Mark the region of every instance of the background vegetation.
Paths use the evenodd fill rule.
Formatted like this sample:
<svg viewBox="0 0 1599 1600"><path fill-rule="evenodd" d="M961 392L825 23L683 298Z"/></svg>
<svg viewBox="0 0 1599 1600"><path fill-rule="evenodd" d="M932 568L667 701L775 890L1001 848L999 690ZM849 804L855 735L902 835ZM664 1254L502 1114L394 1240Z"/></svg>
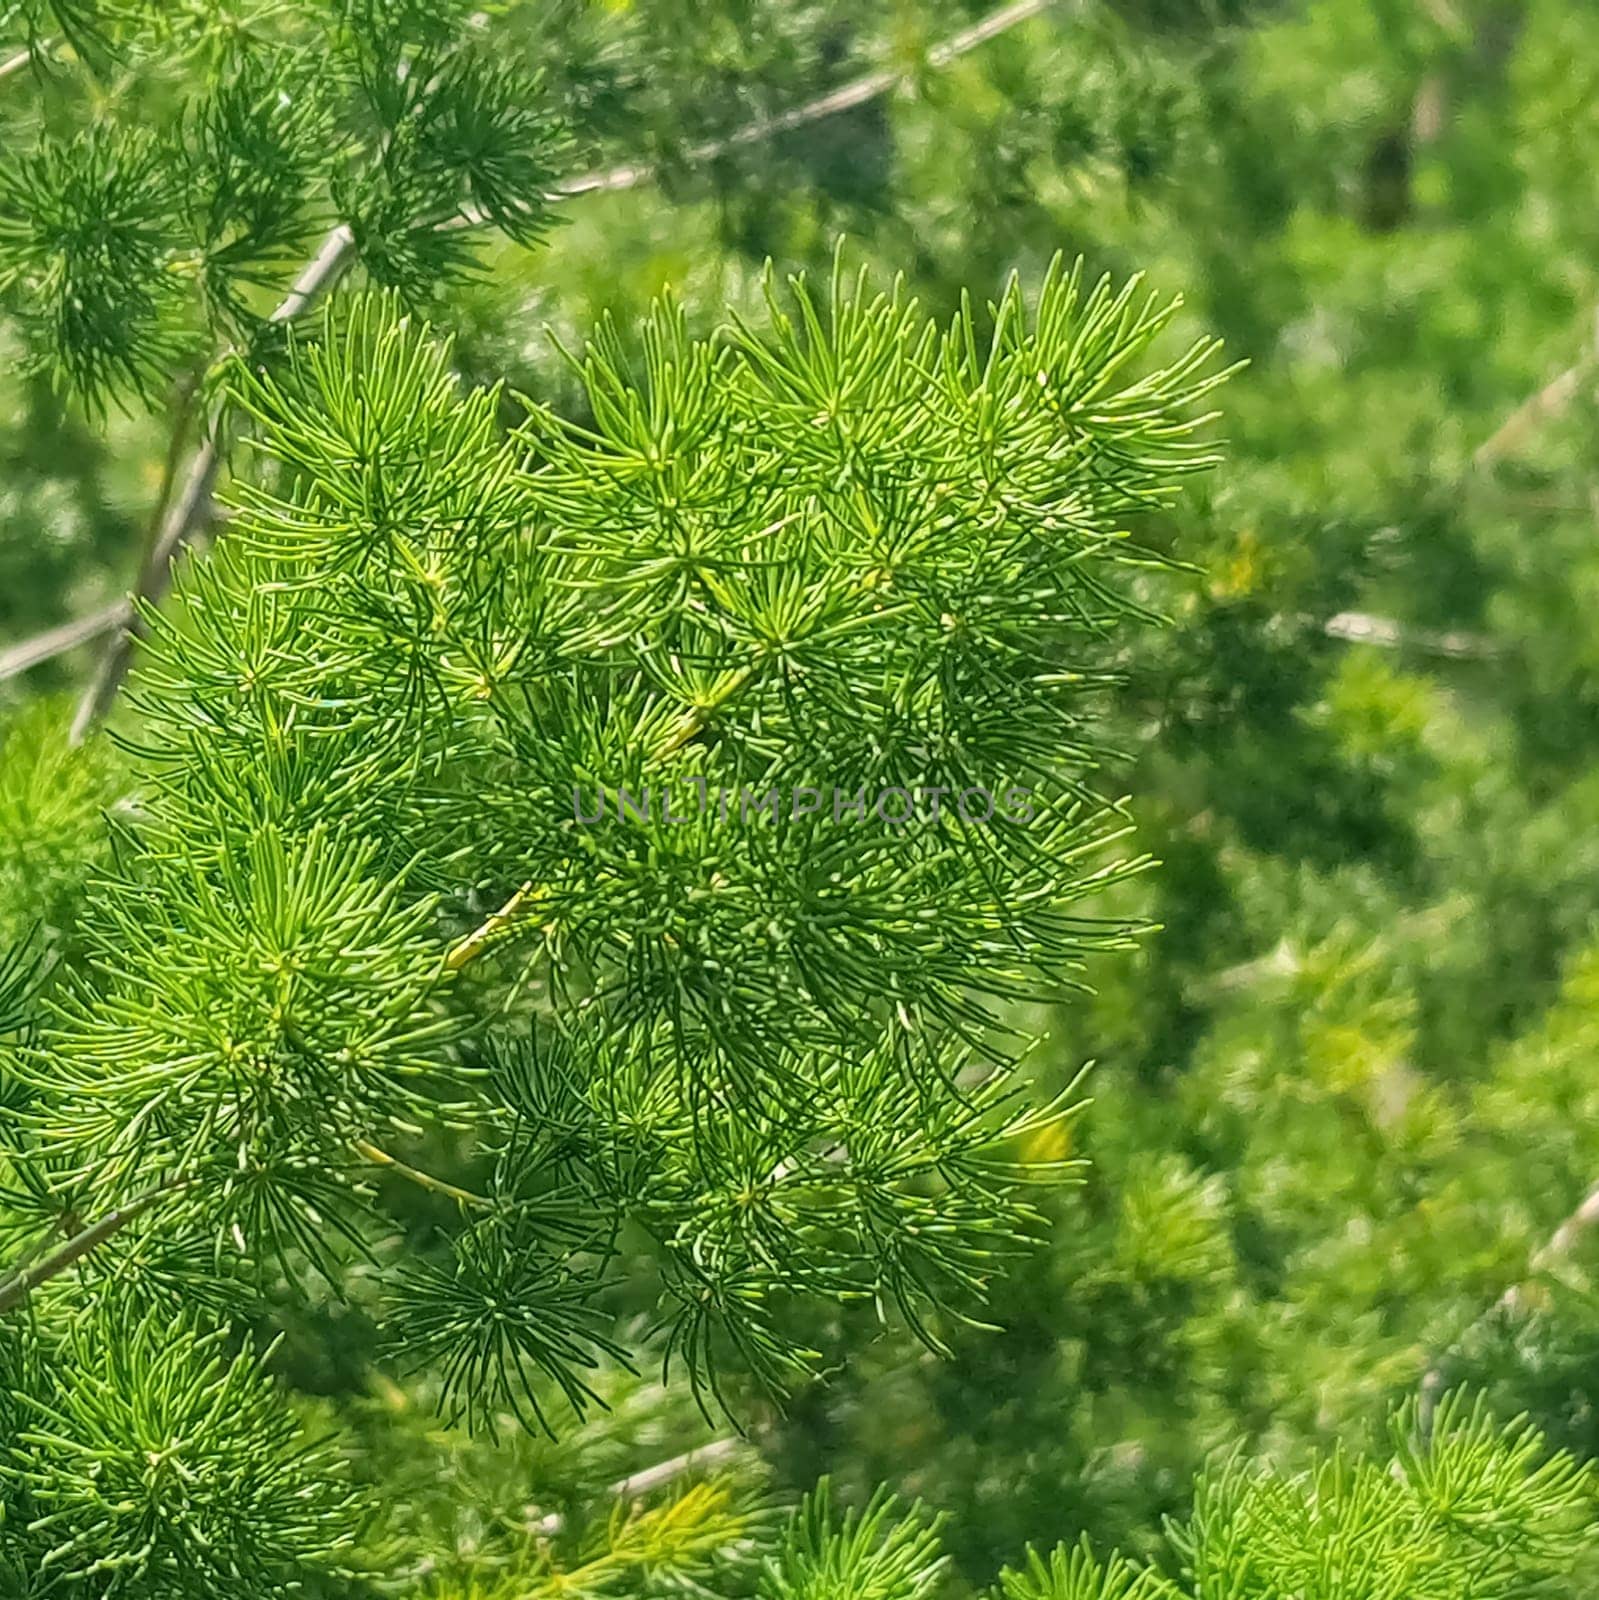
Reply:
<svg viewBox="0 0 1599 1600"><path fill-rule="evenodd" d="M759 1485L798 1494L829 1473L837 1496L860 1506L879 1482L946 1513L951 1593L975 1592L1026 1547L1076 1538L1150 1555L1208 1457L1237 1446L1292 1473L1337 1445L1382 1451L1392 1409L1467 1382L1583 1460L1599 1455L1599 1331L1588 1198L1599 1181L1599 561L1595 381L1599 374L1599 29L1576 0L1098 0L1010 7L979 41L961 34L995 15L957 0L892 0L876 8L737 0L548 5L526 35L576 133L567 170L624 177L559 201L548 237L494 238L473 275L427 295L468 379L498 379L579 418L585 400L550 336L572 347L608 312L627 342L656 294L672 285L695 332L757 305L764 259L825 278L837 236L947 319L963 289L996 298L1013 268L1035 284L1055 252L1185 295L1181 333L1219 336L1248 367L1225 390L1226 467L1136 530L1187 569L1141 580L1172 626L1117 642L1102 709L1122 753L1096 775L1106 795L1131 794L1139 845L1161 865L1111 892L1104 909L1160 925L1136 951L1090 964L1091 995L1050 1016L1036 1074L1050 1091L1093 1061L1091 1110L1054 1137L1091 1162L1084 1184L1054 1202L1040 1253L998 1285L991 1328L960 1329L947 1360L843 1312L825 1340L849 1356L782 1408L745 1398L746 1443L680 1393L616 1371L603 1381L613 1412L562 1436L476 1441L433 1420L427 1375L403 1385L384 1364L360 1273L283 1312L275 1368L313 1417L336 1418L389 1513L365 1537L423 1585L488 1580L544 1537L586 1549L609 1483L708 1442L735 1485L676 1513L709 1528ZM87 409L26 361L29 328L0 319L7 382L0 400L0 944L41 935L71 959L74 905L124 788L104 737L69 750L67 731L105 637L50 654L32 641L111 609L136 582L203 412L203 350L158 376L147 407ZM82 76L53 98L35 62L0 81L0 155L122 85ZM140 77L138 106L167 115L237 17L174 4L167 70ZM863 81L852 103L786 127L769 119Z"/></svg>

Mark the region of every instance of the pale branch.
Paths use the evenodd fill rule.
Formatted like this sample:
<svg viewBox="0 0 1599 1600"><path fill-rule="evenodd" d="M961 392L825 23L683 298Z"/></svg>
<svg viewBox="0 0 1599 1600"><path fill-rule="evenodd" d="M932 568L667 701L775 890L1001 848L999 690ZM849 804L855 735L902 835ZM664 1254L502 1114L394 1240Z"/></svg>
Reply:
<svg viewBox="0 0 1599 1600"><path fill-rule="evenodd" d="M1487 659L1503 653L1500 644L1483 635L1459 631L1436 632L1411 629L1392 619L1367 612L1340 612L1320 625L1327 637L1384 648L1403 648L1460 659ZM130 621L134 611L125 600L77 621L65 623L0 653L0 681L20 674ZM686 745L706 725L711 711L702 708L687 716L674 742Z"/></svg>
<svg viewBox="0 0 1599 1600"><path fill-rule="evenodd" d="M186 1185L186 1180L172 1180L146 1192L78 1231L34 1265L14 1274L0 1284L0 1316L6 1315L25 1303L35 1289L74 1266L78 1261L106 1242L163 1198Z"/></svg>
<svg viewBox="0 0 1599 1600"><path fill-rule="evenodd" d="M1350 611L1337 614L1322 624L1322 631L1327 637L1384 648L1413 650L1423 653L1466 659L1485 659L1501 654L1500 645L1486 636L1459 631L1435 631L1409 628L1393 619L1369 613Z"/></svg>
<svg viewBox="0 0 1599 1600"><path fill-rule="evenodd" d="M1419 1390L1420 1418L1424 1433L1430 1429L1432 1415L1446 1382L1446 1372L1450 1356L1473 1331L1491 1318L1500 1315L1513 1315L1527 1308L1531 1296L1532 1280L1547 1267L1570 1252L1584 1235L1599 1223L1599 1185L1594 1185L1574 1211L1567 1216L1529 1260L1526 1277L1508 1287L1488 1309L1476 1318L1438 1355L1422 1378Z"/></svg>
<svg viewBox="0 0 1599 1600"><path fill-rule="evenodd" d="M735 1437L724 1437L704 1444L675 1457L629 1475L611 1484L605 1493L617 1501L636 1500L689 1473L718 1467L732 1460L745 1446L745 1441ZM566 1519L560 1512L552 1512L540 1517L532 1526L538 1536L552 1537L562 1531Z"/></svg>
<svg viewBox="0 0 1599 1600"><path fill-rule="evenodd" d="M135 593L138 602L157 604L170 585L174 560L209 518L219 464L218 431L223 418L215 415L189 472L183 492L172 507L140 573ZM868 103L914 80L910 71L883 69L863 76L787 112L757 120L688 152L689 162L697 164ZM329 232L320 249L268 320L274 323L292 322L313 306L345 270L354 253L354 238L348 226L342 223ZM136 610L110 643L74 717L71 738L79 744L116 698L143 625ZM928 50L925 65L941 68L1049 8L1055 0L1016 0ZM556 187L556 198L573 198L593 192L626 190L653 182L661 170L657 166L634 164L596 171Z"/></svg>
<svg viewBox="0 0 1599 1600"><path fill-rule="evenodd" d="M146 558L135 591L135 602L103 655L94 678L78 705L71 731L72 743L79 744L115 698L126 675L135 641L144 628L138 606L157 603L169 587L175 559L208 519L220 463L219 435L223 419L219 410L212 418L177 499L173 503ZM351 260L354 238L348 226L341 223L329 232L318 251L267 320L279 325L298 318L332 287Z"/></svg>
<svg viewBox="0 0 1599 1600"><path fill-rule="evenodd" d="M0 82L19 72L24 70L34 62L48 55L55 47L57 41L47 38L36 42L25 49L0 63Z"/></svg>
<svg viewBox="0 0 1599 1600"><path fill-rule="evenodd" d="M104 1244L166 1196L191 1185L196 1180L182 1177L167 1181L73 1233L61 1245L33 1265L16 1271L0 1283L0 1317L22 1305L35 1289L64 1272ZM428 1191L450 1198L465 1206L483 1208L492 1204L487 1198L436 1177L397 1159L366 1139L351 1140L351 1148L367 1162L389 1170Z"/></svg>
<svg viewBox="0 0 1599 1600"><path fill-rule="evenodd" d="M1456 43L1466 42L1471 37L1471 29L1450 0L1422 0L1422 8L1434 23Z"/></svg>
<svg viewBox="0 0 1599 1600"><path fill-rule="evenodd" d="M1580 393L1584 378L1592 374L1599 363L1599 308L1595 308L1588 346L1574 363L1518 406L1473 454L1472 463L1479 471L1490 468L1519 447L1540 423L1563 412Z"/></svg>
<svg viewBox="0 0 1599 1600"><path fill-rule="evenodd" d="M889 68L865 74L842 86L790 110L756 120L724 136L693 147L685 154L689 164L700 165L736 150L865 105L915 81L912 71ZM1016 0L927 50L925 67L942 68L1016 26L1045 12L1055 0ZM596 191L629 189L654 180L660 169L650 164L623 166L577 178L557 191L564 196L574 196Z"/></svg>
<svg viewBox="0 0 1599 1600"><path fill-rule="evenodd" d="M128 623L132 614L131 606L124 599L85 617L64 623L0 652L0 681L19 675L46 661L68 652Z"/></svg>

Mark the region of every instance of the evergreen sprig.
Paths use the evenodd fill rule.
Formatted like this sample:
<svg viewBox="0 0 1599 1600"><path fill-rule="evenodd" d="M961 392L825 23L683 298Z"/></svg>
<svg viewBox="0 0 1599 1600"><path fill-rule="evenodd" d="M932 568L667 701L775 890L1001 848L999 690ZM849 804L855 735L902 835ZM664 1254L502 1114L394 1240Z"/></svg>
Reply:
<svg viewBox="0 0 1599 1600"><path fill-rule="evenodd" d="M69 11L66 35L93 62L92 39L123 51L129 82L81 139L44 134L0 164L0 295L27 337L31 362L92 405L137 397L151 403L190 362L207 365L225 345L271 346L270 307L281 302L316 236L347 227L370 275L422 298L472 266L475 231L487 224L531 244L551 225L550 197L567 151L559 111L541 87L538 64L492 52L473 8L329 5L308 1L191 18L199 39L168 38L178 21L152 8ZM210 57L203 90L162 91L172 58L199 52Z"/></svg>
<svg viewBox="0 0 1599 1600"><path fill-rule="evenodd" d="M92 1594L136 1600L258 1600L261 1595L295 1593L317 1572L335 1570L355 1533L352 1499L328 1445L307 1442L251 1353L227 1354L221 1333L197 1334L185 1318L132 1313L114 1303L62 1330L38 1335L9 1326L0 1338L0 1414L8 1423L0 1453L0 1569L17 1600Z"/></svg>
<svg viewBox="0 0 1599 1600"><path fill-rule="evenodd" d="M880 1490L862 1510L835 1511L828 1481L823 1479L796 1510L763 1571L759 1591L761 1600L825 1600L846 1595L855 1600L924 1600L935 1592L944 1564L938 1545L938 1519L926 1517L920 1505L902 1507L891 1493Z"/></svg>
<svg viewBox="0 0 1599 1600"><path fill-rule="evenodd" d="M96 989L62 996L34 1067L29 1129L93 1194L123 1196L135 1171L184 1185L169 1206L251 1255L309 1235L363 1184L362 1146L428 1119L428 1097L461 1098L490 1140L501 1113L447 1046L462 1008L540 988L544 1053L575 1084L573 1140L559 1183L588 1198L596 1260L624 1218L649 1229L665 1270L668 1347L710 1388L728 1359L777 1384L812 1358L783 1328L791 1298L874 1299L938 1342L932 1316L970 1301L1037 1221L1026 1192L1074 1169L1017 1155L1024 1135L1072 1107L1027 1108L998 1009L1129 934L1074 909L1135 865L1092 860L1121 828L1085 782L1093 756L1059 651L1072 634L1104 634L1129 607L1110 580L1126 555L1114 521L1211 456L1190 441L1209 345L1163 368L1137 366L1171 312L1055 267L1031 316L1013 284L980 345L970 306L946 332L840 270L825 298L797 283L765 339L749 326L694 344L670 304L650 324L643 373L626 371L608 333L582 359L596 426L580 430L542 413L504 435L497 393L460 394L427 331L375 299L325 340L295 349L283 374L239 371L239 398L275 471L242 492L226 555L198 572L169 618L153 618L152 665L138 694L144 769L156 783L121 877L105 885ZM537 1286L551 1315L572 1294L571 1266L537 1264L520 1179L502 1174L452 1271L412 1276L403 1319L433 1356L450 1328L483 1396L516 1394L515 1359L569 1366L580 1397L581 1348L546 1336L521 1300ZM935 790L950 802L912 827L769 804L759 817L577 821L573 795L598 782L641 792L691 780L741 796L792 788ZM963 798L1023 782L1040 810L1032 822L970 814ZM439 943L429 921L504 903L482 932ZM524 1144L516 1159L541 1173L548 1152Z"/></svg>

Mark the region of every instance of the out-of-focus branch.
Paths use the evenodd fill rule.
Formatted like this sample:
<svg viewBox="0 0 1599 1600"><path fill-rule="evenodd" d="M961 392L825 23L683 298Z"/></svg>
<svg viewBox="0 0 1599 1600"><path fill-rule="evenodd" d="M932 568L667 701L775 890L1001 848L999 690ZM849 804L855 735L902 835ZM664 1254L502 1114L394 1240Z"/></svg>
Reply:
<svg viewBox="0 0 1599 1600"><path fill-rule="evenodd" d="M1385 648L1406 649L1455 658L1486 659L1501 654L1501 647L1493 640L1484 636L1460 631L1441 632L1408 628L1393 619L1369 613L1349 611L1336 614L1321 626L1328 637Z"/></svg>
<svg viewBox="0 0 1599 1600"><path fill-rule="evenodd" d="M911 72L881 68L786 112L754 121L725 136L693 147L686 155L690 164L702 164L726 154L866 104L912 81ZM942 68L1025 21L1045 13L1054 0L1016 0L926 51L925 67ZM646 164L621 166L575 179L557 191L565 197L598 191L628 189L653 181L660 169Z"/></svg>
<svg viewBox="0 0 1599 1600"><path fill-rule="evenodd" d="M1593 315L1593 326L1585 349L1576 362L1529 397L1508 416L1488 439L1473 454L1472 465L1486 471L1517 449L1542 422L1563 412L1579 394L1584 380L1599 368L1599 307Z"/></svg>
<svg viewBox="0 0 1599 1600"><path fill-rule="evenodd" d="M23 71L36 61L45 57L55 48L56 41L46 37L4 61L0 61L0 82L19 72Z"/></svg>
<svg viewBox="0 0 1599 1600"><path fill-rule="evenodd" d="M0 652L0 682L18 675L42 663L126 625L131 615L131 607L127 601L120 601L86 617L64 623Z"/></svg>
<svg viewBox="0 0 1599 1600"><path fill-rule="evenodd" d="M1216 1004L1259 983L1278 983L1296 979L1306 970L1308 951L1300 949L1286 937L1275 948L1249 960L1198 976L1187 988L1187 997L1199 1005ZM1458 894L1438 903L1401 914L1388 924L1391 934L1413 941L1439 941L1448 935L1461 921L1475 914L1470 896Z"/></svg>
<svg viewBox="0 0 1599 1600"><path fill-rule="evenodd" d="M912 81L912 73L886 69L866 74L774 117L762 117L718 139L711 139L688 150L687 161L697 166L750 144L756 144L877 100ZM1015 0L928 50L924 66L945 67L1005 32L1046 12L1054 0ZM555 192L565 198L618 189L636 189L659 177L659 166L638 163L590 173L561 185Z"/></svg>
<svg viewBox="0 0 1599 1600"><path fill-rule="evenodd" d="M678 1456L627 1476L610 1485L606 1492L610 1497L622 1501L639 1498L690 1472L708 1470L730 1461L746 1444L741 1438L727 1437L708 1442ZM540 1536L550 1537L560 1532L566 1520L560 1512L545 1514L533 1526Z"/></svg>
<svg viewBox="0 0 1599 1600"><path fill-rule="evenodd" d="M1419 1388L1420 1421L1424 1437L1429 1432L1436 1403L1445 1386L1449 1357L1472 1331L1493 1316L1516 1313L1526 1308L1530 1297L1531 1280L1552 1263L1569 1253L1583 1236L1599 1222L1599 1185L1595 1185L1575 1210L1562 1221L1549 1238L1530 1258L1526 1277L1506 1289L1486 1312L1478 1317L1438 1355L1424 1375Z"/></svg>

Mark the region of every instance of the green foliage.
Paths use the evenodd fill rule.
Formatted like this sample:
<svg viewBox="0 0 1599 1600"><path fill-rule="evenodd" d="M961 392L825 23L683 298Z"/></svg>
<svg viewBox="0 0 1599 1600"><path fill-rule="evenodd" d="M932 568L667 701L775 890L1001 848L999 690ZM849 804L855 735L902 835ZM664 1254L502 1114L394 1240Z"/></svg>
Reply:
<svg viewBox="0 0 1599 1600"><path fill-rule="evenodd" d="M287 291L314 238L339 225L346 227L369 274L421 297L473 264L473 228L488 222L525 245L543 235L563 146L559 115L540 92L537 69L492 55L467 7L453 11L303 3L215 21L216 33L181 42L161 35L158 11L115 18L116 53L136 67L172 66L162 53L212 52L203 89L141 105L135 76L115 114L93 122L84 138L43 135L31 151L18 150L0 170L0 290L28 340L31 360L94 405L132 394L152 403L187 364L208 362L223 338L250 347L262 338L267 311Z"/></svg>
<svg viewBox="0 0 1599 1600"><path fill-rule="evenodd" d="M1190 1522L1173 1536L1193 1592L1201 1600L1216 1595L1304 1596L1308 1600L1399 1600L1403 1596L1455 1596L1476 1591L1511 1599L1554 1592L1582 1546L1592 1485L1587 1472L1563 1454L1548 1455L1537 1431L1520 1424L1501 1434L1482 1407L1454 1396L1440 1403L1428 1438L1417 1440L1413 1411L1403 1411L1393 1420L1394 1458L1391 1467L1334 1455L1301 1481L1287 1482L1235 1467L1202 1484Z"/></svg>
<svg viewBox="0 0 1599 1600"><path fill-rule="evenodd" d="M1515 1600L1571 1592L1561 1585L1588 1539L1594 1487L1591 1474L1521 1421L1499 1430L1478 1400L1445 1396L1423 1434L1411 1406L1392 1414L1388 1450L1368 1456L1334 1450L1303 1473L1288 1473L1232 1455L1198 1474L1191 1513L1173 1524L1156 1564L1097 1556L1086 1541L1028 1553L1024 1564L1000 1572L991 1600L1372 1600L1480 1594ZM615 1510L601 1542L569 1567L542 1556L528 1568L512 1568L485 1594L602 1594L643 1568L665 1590L719 1573L718 1591L763 1600L921 1600L944 1591L943 1521L880 1490L861 1509L838 1512L826 1479L782 1518L732 1513L726 1489L714 1482L675 1492L658 1507Z"/></svg>
<svg viewBox="0 0 1599 1600"><path fill-rule="evenodd" d="M0 607L25 629L91 610L130 570L180 460L186 385L228 343L236 512L143 653L118 770L89 783L58 751L1 789L29 864L1 949L43 916L62 966L43 991L27 951L11 958L4 1101L12 1109L0 1236L11 1261L49 1261L57 1229L145 1191L197 1151L207 1180L159 1199L29 1303L49 1312L126 1289L289 1332L284 1374L348 1441L384 1530L362 1553L394 1582L445 1596L756 1590L767 1558L810 1525L744 1521L751 1499L606 1486L672 1460L703 1428L677 1393L618 1369L667 1345L722 1387L783 1485L870 1505L878 1478L951 1513L940 1585L981 1592L1030 1541L1041 1553L1005 1575L1015 1595L1587 1594L1596 1559L1578 1536L1587 1490L1516 1429L1455 1403L1432 1417L1432 1440L1363 1451L1393 1398L1465 1379L1555 1442L1593 1454L1593 791L1591 306L1598 291L1583 135L1596 58L1583 18L1557 0L1056 6L930 71L920 52L980 15L976 6L908 0L866 18L826 5L72 7L79 58L59 49L0 93L13 172L56 173L24 213L7 211L12 295L38 367L51 366L54 244L93 268L93 233L58 198L153 139L174 191L144 235L123 217L131 286L77 274L126 394L119 350L159 393L178 366L169 452L147 421L58 426L41 383L0 404ZM964 289L984 356L1012 270L1036 284L1063 239L1089 280L1183 284L1172 331L1222 333L1252 367L1230 387L1228 472L1178 499L1127 498L1091 472L1009 549L972 513L982 388L949 384ZM930 837L773 816L757 803L774 784L1046 772L1062 822L1047 860L962 848L992 841L948 821ZM337 221L361 233L349 260L463 332L447 356L372 306L293 352L260 322ZM174 1032L215 1045L215 1016L250 1062L185 1074L165 1044L154 1050L174 1096L125 1133L92 1123L101 1079L137 1113L135 1083L93 1054L118 1006L167 995L149 969L175 949ZM350 907L417 917L412 987L366 943L298 940L251 854L279 842L294 885L337 881ZM578 826L568 799L726 776L754 792L738 830L664 821ZM853 255L906 278L884 313L846 294L840 341L827 294L814 296L825 359L755 265L768 255L821 279L841 230ZM1049 494L1089 459L1114 462L1126 414L1053 415L1018 387L1023 459ZM628 191L565 201L558 252L502 246L459 219L497 207L522 238L544 227L517 195L583 166L630 168ZM699 144L886 62L912 83L847 111L694 155ZM343 1085L328 1060L391 982L416 1057ZM1112 747L1136 751L1126 812L1102 811L1095 769ZM1111 871L1095 836L1133 824L1155 874ZM463 62L458 100L437 107L400 61ZM81 885L110 858L96 810L117 806L117 857L84 918ZM846 1537L835 1515L805 1570L827 1574ZM576 354L550 360L529 330L551 318ZM1024 899L1080 882L1055 922ZM194 938L144 915L166 905L200 925ZM779 1421L751 1374L792 1388ZM1049 1240L1019 1271L1002 1270L1024 1236ZM1125 629L1127 611L1167 611L1175 626ZM1068 1013L1031 996L1092 985ZM1096 1107L1067 1088L1092 1055ZM428 1420L435 1402L497 1443ZM8 20L60 35L45 7ZM1218 1446L1241 1464L1194 1477Z"/></svg>
<svg viewBox="0 0 1599 1600"><path fill-rule="evenodd" d="M625 371L607 334L582 359L597 429L576 429L543 412L502 436L495 393L460 395L428 334L374 300L337 337L292 353L285 377L240 376L273 487L244 488L226 555L202 570L155 632L138 699L147 800L93 906L92 951L17 1072L33 1094L18 1129L83 1215L170 1184L150 1227L198 1230L221 1255L262 1261L292 1246L330 1270L321 1238L336 1219L355 1236L372 1149L445 1113L479 1129L497 1176L444 1266L409 1274L395 1327L446 1373L446 1394L477 1418L527 1398L522 1363L553 1373L576 1404L596 1337L586 1307L622 1224L645 1228L661 1261L668 1352L711 1390L729 1360L774 1385L814 1358L784 1327L784 1299L872 1300L938 1343L932 1314L969 1304L1038 1220L1029 1190L1073 1172L1016 1146L1071 1113L1070 1093L1040 1109L1019 1099L1021 1062L991 1007L1127 936L1072 909L1127 869L1082 859L1115 832L1081 782L1092 754L1053 645L1062 624L1102 634L1126 607L1106 577L1128 559L1112 519L1210 458L1189 441L1208 345L1161 369L1139 362L1170 312L1055 269L1030 317L1013 284L980 345L969 309L942 335L904 301L838 275L825 302L797 283L769 338L742 324L719 343L691 344L669 305L655 314L644 373ZM943 793L952 802L915 828L778 807L722 823L712 802L689 828L653 817L580 827L572 799L589 782L644 793L689 780L742 797L770 786ZM545 995L529 1055L484 1083L449 1038L532 983ZM962 796L1022 783L1041 813L1028 822L969 815ZM504 902L480 932L443 938L449 919Z"/></svg>
<svg viewBox="0 0 1599 1600"><path fill-rule="evenodd" d="M328 1447L306 1442L252 1355L223 1352L220 1334L197 1335L185 1320L102 1308L58 1333L7 1335L0 1378L10 1412L0 1503L0 1566L19 1600L62 1594L207 1600L296 1592L314 1571L334 1566L353 1538L350 1500Z"/></svg>
<svg viewBox="0 0 1599 1600"><path fill-rule="evenodd" d="M1158 1574L1148 1569L1139 1570L1118 1557L1102 1565L1095 1557L1086 1540L1075 1547L1057 1546L1046 1559L1036 1551L1030 1551L1025 1568L1002 1572L999 1589L1004 1600L1157 1600L1173 1591Z"/></svg>
<svg viewBox="0 0 1599 1600"><path fill-rule="evenodd" d="M767 1560L760 1589L761 1600L824 1600L845 1595L854 1600L920 1600L934 1593L943 1562L938 1552L937 1527L923 1518L920 1505L902 1511L892 1496L881 1490L861 1512L848 1511L840 1518L832 1509L829 1486L825 1478L795 1513L773 1555Z"/></svg>
<svg viewBox="0 0 1599 1600"><path fill-rule="evenodd" d="M60 725L59 707L40 702L0 719L0 942L11 949L42 933L56 943L69 935L85 881L106 859L104 813L117 796L120 773L111 752L104 747L70 750Z"/></svg>
<svg viewBox="0 0 1599 1600"><path fill-rule="evenodd" d="M1563 1453L1549 1454L1538 1431L1519 1423L1500 1433L1481 1405L1457 1395L1444 1398L1425 1437L1418 1436L1414 1411L1405 1407L1392 1418L1392 1460L1352 1459L1338 1451L1303 1476L1290 1478L1235 1459L1200 1476L1191 1515L1169 1531L1180 1579L1122 1561L1098 1562L1086 1544L1030 1556L1026 1566L1001 1575L1002 1600L1280 1600L1398 1600L1402 1597L1490 1594L1508 1599L1565 1592L1558 1586L1583 1543L1593 1488L1590 1474Z"/></svg>

